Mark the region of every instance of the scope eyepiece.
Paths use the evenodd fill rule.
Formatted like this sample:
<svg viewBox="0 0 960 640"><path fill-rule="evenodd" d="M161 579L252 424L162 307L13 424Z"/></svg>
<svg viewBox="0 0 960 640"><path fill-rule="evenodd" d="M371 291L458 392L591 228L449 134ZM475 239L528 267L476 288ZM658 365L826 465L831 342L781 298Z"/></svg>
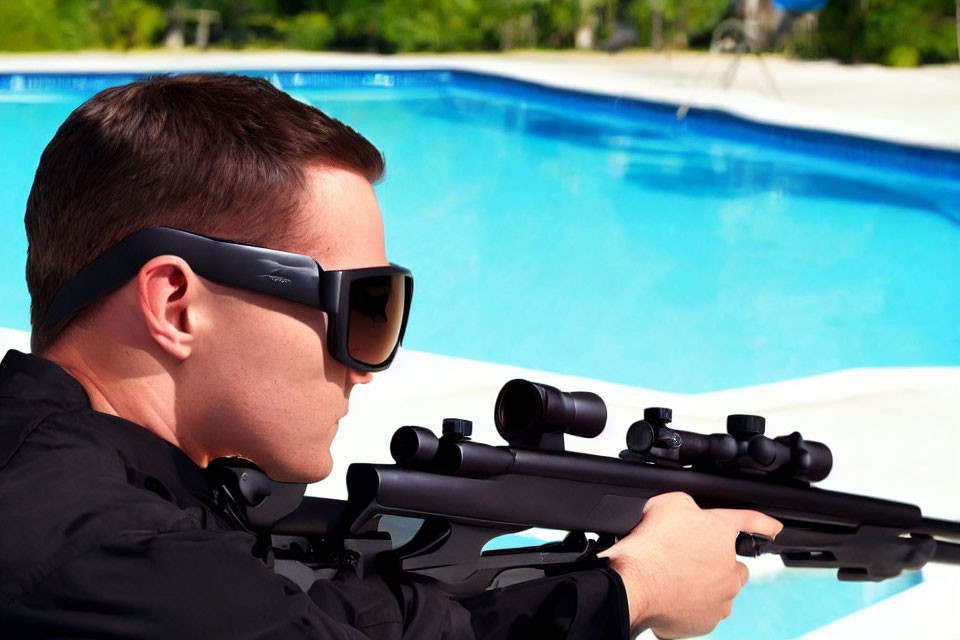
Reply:
<svg viewBox="0 0 960 640"><path fill-rule="evenodd" d="M590 392L562 392L551 386L515 378L503 386L497 398L495 408L495 424L501 436L510 443L536 440L544 434L568 434L590 438L595 437L603 431L607 415L605 404L598 395Z"/></svg>
<svg viewBox="0 0 960 640"><path fill-rule="evenodd" d="M390 448L391 455L397 464L403 466L413 466L425 464L431 461L437 453L439 446L439 440L435 434L427 428L416 426L403 426L396 431L391 439Z"/></svg>

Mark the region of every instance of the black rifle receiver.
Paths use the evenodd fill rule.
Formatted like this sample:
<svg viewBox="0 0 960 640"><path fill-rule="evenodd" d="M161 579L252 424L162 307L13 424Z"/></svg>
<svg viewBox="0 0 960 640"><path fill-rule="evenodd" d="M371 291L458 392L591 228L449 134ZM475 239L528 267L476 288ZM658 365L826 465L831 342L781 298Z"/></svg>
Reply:
<svg viewBox="0 0 960 640"><path fill-rule="evenodd" d="M672 410L651 407L627 431L627 448L616 458L564 451L564 434L593 437L602 433L608 412L600 396L587 392L565 393L547 385L513 379L500 390L495 409L495 424L507 447L472 442L472 422L460 419L445 419L441 437L424 427L404 426L396 431L389 446L396 465L352 464L347 472L348 500L306 498L298 507L288 487L274 491L281 505L266 509L262 489L254 504L242 500L244 493L228 483L253 471L246 465L241 474L222 470L230 464L217 463L220 495L231 496L221 505L254 532L271 533L278 557L295 559L315 568L332 567L345 558L362 569L376 565L378 571L410 572L435 578L448 593L461 598L505 581L566 572L598 564L596 554L630 532L640 521L645 503L651 496L674 491L688 492L701 507L745 508L764 512L786 525L775 540L744 533L736 542L740 555L778 554L786 566L837 569L838 579L880 581L933 562L960 564L960 523L928 518L914 505L811 487L829 474L833 461L829 447L794 434L768 439L762 416L729 415L726 434L705 435L671 428ZM491 539L535 527L569 531L564 541L532 547L482 551ZM262 514L290 513L269 525ZM256 512L254 526L245 512Z"/></svg>

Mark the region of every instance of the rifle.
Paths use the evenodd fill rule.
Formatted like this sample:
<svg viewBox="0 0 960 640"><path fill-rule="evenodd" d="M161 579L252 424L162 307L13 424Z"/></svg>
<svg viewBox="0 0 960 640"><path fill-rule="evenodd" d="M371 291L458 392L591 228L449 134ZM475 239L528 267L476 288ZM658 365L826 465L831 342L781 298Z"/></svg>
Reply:
<svg viewBox="0 0 960 640"><path fill-rule="evenodd" d="M785 524L776 540L741 532L735 548L742 557L776 553L787 567L835 568L840 581L881 581L934 562L960 565L960 522L929 518L915 505L812 487L828 476L834 460L826 444L806 440L799 434L767 438L764 418L752 415L728 415L727 433L707 435L671 428L672 410L654 406L628 428L625 448L617 458L565 451L564 436L596 437L604 429L607 413L602 398L590 392L563 392L551 386L515 379L502 387L495 405L495 424L507 446L494 446L471 441L472 422L461 419L444 419L441 437L418 425L397 429L389 446L395 465L352 463L347 472L348 500L303 498L306 485L273 482L250 462L234 459L216 461L211 467L217 501L236 525L269 539L279 562L292 561L315 570L314 576L331 573L347 562L362 572L409 573L432 577L450 596L463 597L516 581L597 566L597 554L631 531L640 521L646 499L675 490L687 493L703 508L738 508L762 511ZM563 540L532 547L483 550L492 539L536 527L569 532Z"/></svg>

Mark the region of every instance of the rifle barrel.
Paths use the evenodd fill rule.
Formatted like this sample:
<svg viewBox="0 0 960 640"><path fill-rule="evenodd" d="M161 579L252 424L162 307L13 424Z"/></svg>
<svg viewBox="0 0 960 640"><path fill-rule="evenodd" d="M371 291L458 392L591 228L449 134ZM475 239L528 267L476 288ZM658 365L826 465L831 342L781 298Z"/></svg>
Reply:
<svg viewBox="0 0 960 640"><path fill-rule="evenodd" d="M930 561L939 563L960 564L960 544L937 541L935 551Z"/></svg>
<svg viewBox="0 0 960 640"><path fill-rule="evenodd" d="M897 527L912 531L922 520L920 509L915 505L810 487L789 486L765 480L723 476L685 469L670 469L595 455L568 452L563 454L525 450L513 450L515 457L513 473L548 478L577 480L586 484L599 483L625 488L644 488L649 496L668 491L682 491L691 495L704 507L716 506L758 509L776 518L851 526L870 524ZM939 528L936 520L932 526Z"/></svg>
<svg viewBox="0 0 960 640"><path fill-rule="evenodd" d="M956 522L926 517L921 520L920 525L910 530L914 533L953 540L960 540L960 522Z"/></svg>

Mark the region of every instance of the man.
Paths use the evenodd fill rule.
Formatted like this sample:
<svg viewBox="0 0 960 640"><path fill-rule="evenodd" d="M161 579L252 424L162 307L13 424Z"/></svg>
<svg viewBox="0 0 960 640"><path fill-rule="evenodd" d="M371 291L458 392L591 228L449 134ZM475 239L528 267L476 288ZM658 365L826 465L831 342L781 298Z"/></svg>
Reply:
<svg viewBox="0 0 960 640"><path fill-rule="evenodd" d="M706 633L725 615L748 574L733 554L738 531L777 535L779 523L757 512L701 511L687 496L674 494L650 500L639 529L606 552L610 566L508 587L457 603L425 581L389 582L376 576L361 580L345 565L334 580L316 582L307 593L271 570L272 559L251 534L236 530L217 508L201 472L215 457L238 456L252 460L277 481L314 482L331 472L330 446L354 385L371 382L372 373L388 366L402 337L412 284L406 271L387 262L380 214L371 184L383 173L383 158L360 134L259 80L237 76L193 75L149 80L102 91L71 114L42 155L26 211L33 356L10 352L0 366L0 610L2 637L239 637L316 638L625 637L631 628L649 627L664 638Z"/></svg>

